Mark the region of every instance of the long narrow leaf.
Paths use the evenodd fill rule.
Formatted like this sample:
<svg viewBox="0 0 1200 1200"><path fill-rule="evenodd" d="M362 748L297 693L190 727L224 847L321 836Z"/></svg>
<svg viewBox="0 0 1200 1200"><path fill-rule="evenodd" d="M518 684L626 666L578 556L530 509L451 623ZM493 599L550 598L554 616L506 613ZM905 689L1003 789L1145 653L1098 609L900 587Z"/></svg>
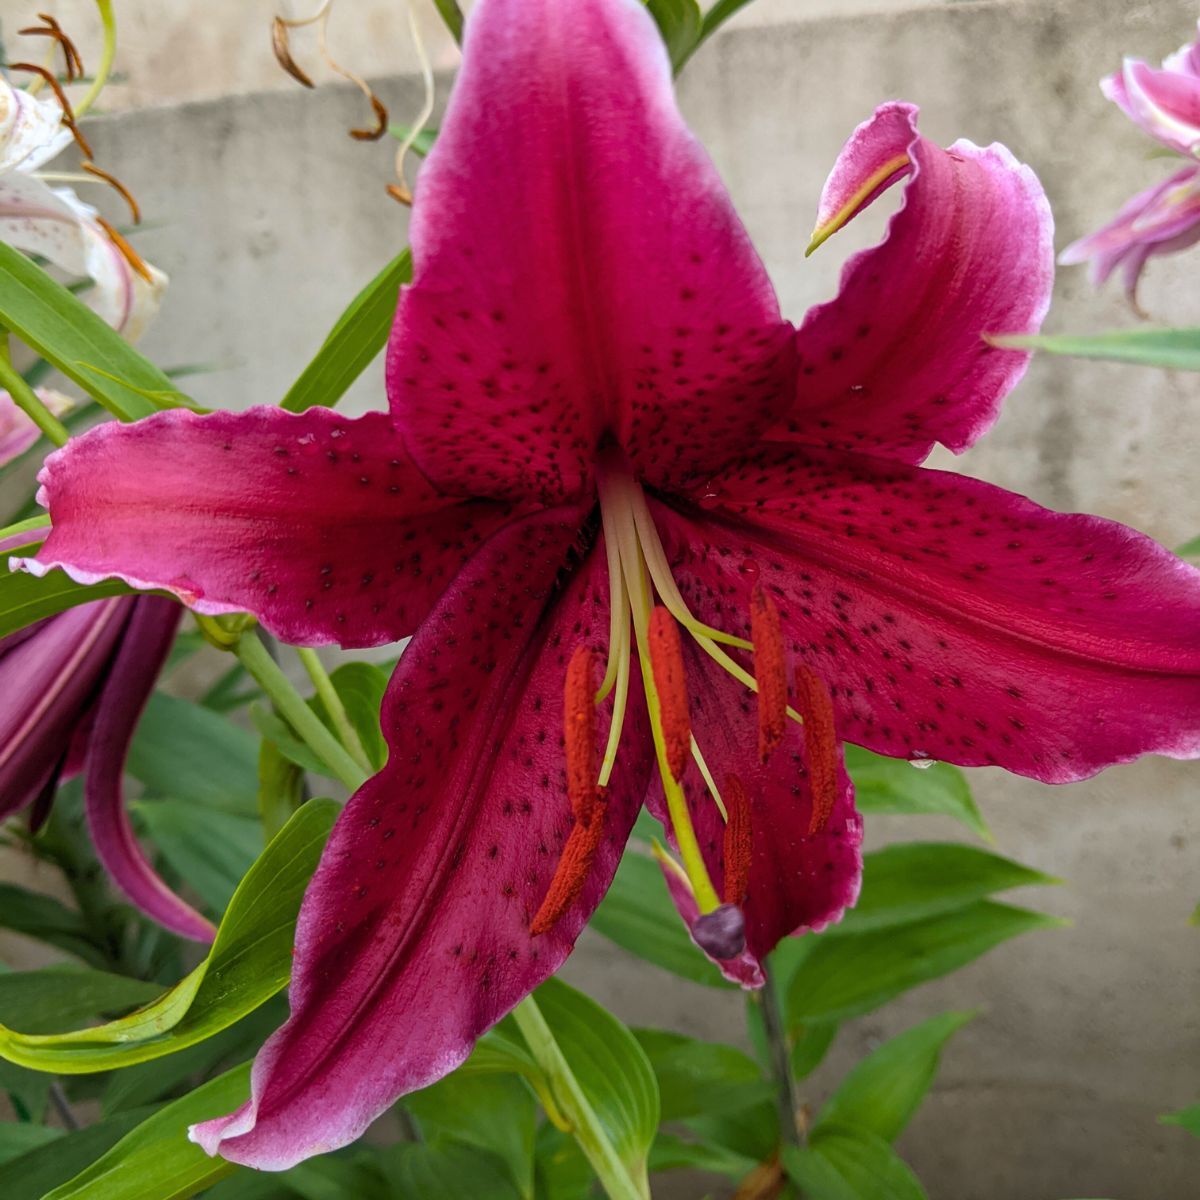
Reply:
<svg viewBox="0 0 1200 1200"><path fill-rule="evenodd" d="M395 313L400 285L411 280L412 264L410 251L406 248L381 271L352 301L328 335L321 347L282 400L281 407L292 412L300 412L314 406L332 407L337 404L351 385L385 345Z"/></svg>
<svg viewBox="0 0 1200 1200"><path fill-rule="evenodd" d="M11 331L119 419L128 421L150 414L166 403L190 403L165 373L138 352L80 300L19 251L0 242L0 326ZM157 403L148 398L151 394L159 399Z"/></svg>

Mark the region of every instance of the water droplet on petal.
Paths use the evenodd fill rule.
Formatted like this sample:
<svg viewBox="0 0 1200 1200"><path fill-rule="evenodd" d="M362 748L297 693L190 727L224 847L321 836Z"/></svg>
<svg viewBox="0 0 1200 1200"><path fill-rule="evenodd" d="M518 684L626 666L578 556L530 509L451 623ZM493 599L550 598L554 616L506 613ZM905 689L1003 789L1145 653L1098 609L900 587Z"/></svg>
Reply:
<svg viewBox="0 0 1200 1200"><path fill-rule="evenodd" d="M931 757L927 752L919 750L913 750L908 761L910 766L920 769L927 769L937 764L936 760Z"/></svg>

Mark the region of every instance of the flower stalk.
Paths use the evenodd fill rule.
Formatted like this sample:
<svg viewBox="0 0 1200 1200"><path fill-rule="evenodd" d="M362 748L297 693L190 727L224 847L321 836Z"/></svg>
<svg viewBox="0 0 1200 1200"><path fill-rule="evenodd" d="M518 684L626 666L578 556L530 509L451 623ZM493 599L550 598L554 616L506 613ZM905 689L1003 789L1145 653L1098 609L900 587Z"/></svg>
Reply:
<svg viewBox="0 0 1200 1200"><path fill-rule="evenodd" d="M357 790L371 773L357 762L319 719L268 652L260 637L253 631L246 631L234 646L234 653L299 736L351 791Z"/></svg>
<svg viewBox="0 0 1200 1200"><path fill-rule="evenodd" d="M765 985L756 996L760 1003L770 1068L776 1084L776 1101L779 1117L781 1142L785 1145L803 1146L804 1139L796 1117L800 1110L791 1065L788 1043L784 1028L776 984L768 966L764 964Z"/></svg>
<svg viewBox="0 0 1200 1200"><path fill-rule="evenodd" d="M361 740L349 719L345 708L329 674L314 649L306 647L296 647L296 653L314 686L317 694L328 715L342 745L348 753L366 774L372 774L374 769Z"/></svg>
<svg viewBox="0 0 1200 1200"><path fill-rule="evenodd" d="M589 1161L607 1195L613 1200L645 1200L644 1192L638 1186L621 1160L573 1073L535 999L531 994L513 1009L513 1015L533 1057L547 1078L560 1114L570 1122L572 1135Z"/></svg>

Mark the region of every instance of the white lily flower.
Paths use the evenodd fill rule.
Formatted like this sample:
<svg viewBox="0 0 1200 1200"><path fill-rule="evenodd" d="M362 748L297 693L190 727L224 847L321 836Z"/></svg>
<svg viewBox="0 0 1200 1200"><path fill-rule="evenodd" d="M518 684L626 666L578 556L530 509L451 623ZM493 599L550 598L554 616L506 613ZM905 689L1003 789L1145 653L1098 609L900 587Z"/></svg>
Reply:
<svg viewBox="0 0 1200 1200"><path fill-rule="evenodd" d="M0 79L0 240L43 259L71 275L91 278L93 285L82 297L98 315L130 341L136 341L156 314L168 281L166 274L143 261L100 218L96 209L82 201L70 187L54 187L35 173L73 141L71 131L62 125L63 109L57 97L41 99Z"/></svg>

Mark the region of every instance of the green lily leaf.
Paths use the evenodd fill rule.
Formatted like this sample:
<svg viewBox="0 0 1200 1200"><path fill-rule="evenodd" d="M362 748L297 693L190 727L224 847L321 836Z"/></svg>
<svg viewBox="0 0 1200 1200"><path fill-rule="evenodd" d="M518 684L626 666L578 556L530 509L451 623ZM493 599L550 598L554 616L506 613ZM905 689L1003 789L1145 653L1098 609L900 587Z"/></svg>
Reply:
<svg viewBox="0 0 1200 1200"><path fill-rule="evenodd" d="M977 901L956 910L906 924L839 936L817 938L793 975L786 995L789 1026L815 1018L842 1020L868 1013L907 990L958 969L1007 940L1024 932L1060 926L1066 922L1044 914L988 901Z"/></svg>
<svg viewBox="0 0 1200 1200"><path fill-rule="evenodd" d="M596 1002L553 977L538 988L535 995L540 1011L610 1141L635 1181L645 1181L647 1158L659 1124L660 1102L656 1078L646 1055L628 1028Z"/></svg>
<svg viewBox="0 0 1200 1200"><path fill-rule="evenodd" d="M172 383L169 377L136 350L81 301L27 257L6 244L0 243L0 327L8 329L118 418L129 422L157 411L166 403L191 404Z"/></svg>
<svg viewBox="0 0 1200 1200"><path fill-rule="evenodd" d="M332 407L337 404L351 385L385 345L395 314L400 286L412 278L411 252L406 248L381 271L351 302L328 335L321 347L281 401L281 407L292 412L300 412L314 406Z"/></svg>
<svg viewBox="0 0 1200 1200"><path fill-rule="evenodd" d="M300 809L252 866L234 894L207 959L177 985L128 1017L97 1027L46 1036L0 1027L0 1055L12 1062L37 1070L65 1073L91 1073L142 1062L190 1046L231 1025L282 989L290 976L294 927L301 899L340 807L330 800L313 800ZM7 1017L2 1001L5 976L0 976L0 1017ZM145 987L157 992L154 985L140 985L139 999L145 999Z"/></svg>
<svg viewBox="0 0 1200 1200"><path fill-rule="evenodd" d="M883 1044L853 1068L818 1115L814 1131L831 1125L869 1131L886 1142L894 1142L916 1112L935 1076L944 1046L976 1014L951 1012L927 1020Z"/></svg>
<svg viewBox="0 0 1200 1200"><path fill-rule="evenodd" d="M246 1063L199 1087L181 1099L169 1103L122 1137L117 1143L78 1175L46 1194L43 1200L185 1200L236 1170L236 1166L219 1157L211 1157L187 1138L187 1126L229 1111L244 1100L249 1091L250 1063Z"/></svg>
<svg viewBox="0 0 1200 1200"><path fill-rule="evenodd" d="M196 891L209 911L219 914L225 910L241 880L263 849L263 831L259 820L219 811L199 809L193 802L174 799L146 799L133 802L129 807L139 826L177 875Z"/></svg>
<svg viewBox="0 0 1200 1200"><path fill-rule="evenodd" d="M715 966L692 941L670 898L661 870L654 860L642 854L625 853L607 895L593 915L589 927L631 953L680 977L711 987L730 986Z"/></svg>
<svg viewBox="0 0 1200 1200"><path fill-rule="evenodd" d="M1173 1113L1164 1115L1158 1118L1160 1124L1177 1126L1184 1129L1195 1137L1200 1138L1200 1103Z"/></svg>
<svg viewBox="0 0 1200 1200"><path fill-rule="evenodd" d="M862 813L937 814L953 817L986 842L994 840L972 797L965 775L955 767L942 763L933 763L925 767L915 767L906 760L887 758L855 746L845 745L844 750L846 767L855 784L857 806Z"/></svg>
<svg viewBox="0 0 1200 1200"><path fill-rule="evenodd" d="M19 571L8 571L5 564L0 563L0 638L39 621L90 601L112 597L139 594L123 582L114 580L88 585L78 584L61 570L51 570L41 578ZM29 546L7 552L27 557L33 555L41 542L40 538Z"/></svg>
<svg viewBox="0 0 1200 1200"><path fill-rule="evenodd" d="M673 69L676 73L692 54L699 43L702 24L702 16L696 0L645 0L667 47Z"/></svg>
<svg viewBox="0 0 1200 1200"><path fill-rule="evenodd" d="M380 1160L390 1185L388 1195L396 1200L461 1200L465 1197L485 1197L489 1200L523 1200L507 1175L504 1162L497 1156L461 1143L438 1144L408 1143L392 1147Z"/></svg>
<svg viewBox="0 0 1200 1200"><path fill-rule="evenodd" d="M151 1114L150 1109L136 1109L116 1115L77 1131L56 1138L0 1165L0 1195L6 1200L43 1200L50 1191L85 1169L114 1145L128 1132Z"/></svg>
<svg viewBox="0 0 1200 1200"><path fill-rule="evenodd" d="M1177 548L1176 553L1179 557L1186 558L1191 558L1200 557L1200 536L1196 536Z"/></svg>
<svg viewBox="0 0 1200 1200"><path fill-rule="evenodd" d="M956 843L898 843L864 855L863 889L855 907L847 912L842 921L828 932L835 937L904 923L951 910L996 893L1020 887L1057 884L1059 880L1001 856L970 846Z"/></svg>
<svg viewBox="0 0 1200 1200"><path fill-rule="evenodd" d="M1130 364L1200 372L1200 328L1119 330L1095 335L1008 335L988 338L993 344L1007 348L1037 350L1056 355L1121 362Z"/></svg>
<svg viewBox="0 0 1200 1200"><path fill-rule="evenodd" d="M433 0L435 7L457 43L461 45L463 35L464 17L456 0Z"/></svg>
<svg viewBox="0 0 1200 1200"><path fill-rule="evenodd" d="M92 966L101 967L108 961L106 955L91 941L89 928L81 914L54 898L13 884L0 883L0 926L55 947L78 958Z"/></svg>
<svg viewBox="0 0 1200 1200"><path fill-rule="evenodd" d="M48 1143L62 1136L62 1131L45 1125L23 1122L0 1122L0 1165Z"/></svg>
<svg viewBox="0 0 1200 1200"><path fill-rule="evenodd" d="M126 770L154 796L189 802L209 811L218 809L237 816L254 817L257 811L257 769L258 739L209 709L158 691L151 695L130 749Z"/></svg>
<svg viewBox="0 0 1200 1200"><path fill-rule="evenodd" d="M681 1169L688 1169L723 1175L734 1180L740 1180L758 1165L757 1161L722 1146L687 1140L677 1135L660 1131L651 1149L650 1160L650 1171L655 1173Z"/></svg>
<svg viewBox="0 0 1200 1200"><path fill-rule="evenodd" d="M732 1046L702 1041L669 1031L652 1029L636 1029L632 1032L649 1060L658 1083L662 1121L672 1121L700 1115L711 1110L726 1112L755 1104L772 1095L772 1084L765 1079L759 1065L746 1054Z"/></svg>
<svg viewBox="0 0 1200 1200"><path fill-rule="evenodd" d="M455 1072L437 1083L406 1098L403 1105L417 1118L426 1141L437 1147L449 1148L455 1144L470 1146L494 1156L503 1164L512 1190L523 1200L533 1200L534 1190L533 1166L537 1115L534 1094L522 1080L516 1077Z"/></svg>
<svg viewBox="0 0 1200 1200"><path fill-rule="evenodd" d="M35 970L0 972L0 1022L17 1023L41 1033L49 1033L104 1014L126 1010L143 1003L160 992L158 985L103 971L64 965L56 965Z"/></svg>
<svg viewBox="0 0 1200 1200"><path fill-rule="evenodd" d="M781 1158L789 1177L803 1189L807 1200L927 1200L925 1192L909 1168L884 1140L867 1131L830 1124L822 1129L814 1130L806 1149L784 1148Z"/></svg>
<svg viewBox="0 0 1200 1200"><path fill-rule="evenodd" d="M374 664L360 661L342 664L331 673L331 679L349 719L376 771L381 770L387 760L388 750L380 725L380 709L390 678L390 674ZM318 711L324 716L323 706L317 701Z"/></svg>

